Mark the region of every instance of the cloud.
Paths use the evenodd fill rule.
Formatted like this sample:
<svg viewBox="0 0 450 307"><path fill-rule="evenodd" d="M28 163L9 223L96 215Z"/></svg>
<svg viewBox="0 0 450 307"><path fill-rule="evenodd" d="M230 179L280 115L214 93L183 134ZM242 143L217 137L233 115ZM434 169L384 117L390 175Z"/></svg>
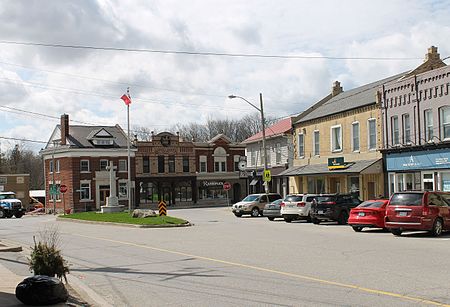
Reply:
<svg viewBox="0 0 450 307"><path fill-rule="evenodd" d="M41 1L11 1L3 3L0 9L0 28L3 40L24 41L147 49L234 53L282 54L353 57L414 57L419 59L390 61L307 59L297 60L271 59L63 49L0 44L0 78L15 79L14 83L0 80L0 104L31 112L48 114L57 118L38 118L22 112L1 111L0 136L21 137L36 139L48 138L61 113L68 113L74 124L79 122L126 126L126 114L124 104L119 98L129 85L133 102L131 108L131 125L147 127L151 130L161 131L180 123L205 123L208 118L239 118L256 110L242 101L226 99L229 94L240 95L259 105L259 93L263 93L264 105L267 115L278 117L300 112L329 93L333 81L340 80L345 90L414 68L421 63L429 45L438 46L442 57L450 55L448 1L362 1L350 0L343 3L321 0L314 2L285 1L279 2L250 0L245 2L236 0L222 1L138 1L124 0L72 1L60 0L44 6ZM30 129L30 119L37 128Z"/></svg>

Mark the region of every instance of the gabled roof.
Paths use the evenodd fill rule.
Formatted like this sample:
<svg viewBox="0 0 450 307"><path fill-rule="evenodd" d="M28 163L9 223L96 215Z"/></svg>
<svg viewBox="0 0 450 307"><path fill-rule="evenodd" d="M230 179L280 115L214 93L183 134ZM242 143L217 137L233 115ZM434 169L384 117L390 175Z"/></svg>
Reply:
<svg viewBox="0 0 450 307"><path fill-rule="evenodd" d="M96 134L100 132L102 138L104 138L108 133L114 140L114 146L107 146L110 148L127 148L127 137L123 131L120 126L91 126L71 125L69 129L69 135L67 138L67 144L72 148L101 148L103 146L95 145L91 142L92 138L96 138ZM57 125L56 130L60 132L60 125Z"/></svg>
<svg viewBox="0 0 450 307"><path fill-rule="evenodd" d="M109 132L104 128L99 128L101 129L92 130L87 137L88 139L101 138L111 138L113 137L110 132Z"/></svg>
<svg viewBox="0 0 450 307"><path fill-rule="evenodd" d="M327 101L310 112L305 112L304 116L300 115L295 124L335 114L376 103L376 91L383 84L400 78L406 73L402 73L370 83L341 93L332 97Z"/></svg>
<svg viewBox="0 0 450 307"><path fill-rule="evenodd" d="M226 141L224 142L230 143L233 141L227 136L223 134L219 134L217 135L208 141L208 143L213 143L220 139L222 139Z"/></svg>
<svg viewBox="0 0 450 307"><path fill-rule="evenodd" d="M290 131L292 127L292 119L293 118L289 117L279 121L265 129L265 137L268 138L274 137L280 135L282 135ZM258 141L262 139L262 132L259 132L254 135L248 138L241 143L250 143Z"/></svg>

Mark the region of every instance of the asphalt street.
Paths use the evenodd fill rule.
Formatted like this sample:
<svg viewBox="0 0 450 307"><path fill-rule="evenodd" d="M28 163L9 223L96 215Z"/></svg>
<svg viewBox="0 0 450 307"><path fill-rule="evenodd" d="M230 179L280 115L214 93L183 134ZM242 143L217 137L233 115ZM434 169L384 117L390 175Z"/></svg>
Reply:
<svg viewBox="0 0 450 307"><path fill-rule="evenodd" d="M42 216L0 220L0 238L18 242L26 246L32 246L33 235L56 224L62 236L62 251L71 264L71 275L78 278L113 306L400 306L447 306L450 302L449 274L450 233L438 238L429 237L426 233L414 233L399 237L380 230L373 230L356 233L348 226L340 226L335 224L315 225L304 222L285 223L281 220L269 221L265 218L235 217L228 208L193 209L171 210L170 215L186 219L195 224L191 227L163 229L146 229L56 221L53 216ZM17 254L0 255L1 263L15 271L26 272L25 257Z"/></svg>

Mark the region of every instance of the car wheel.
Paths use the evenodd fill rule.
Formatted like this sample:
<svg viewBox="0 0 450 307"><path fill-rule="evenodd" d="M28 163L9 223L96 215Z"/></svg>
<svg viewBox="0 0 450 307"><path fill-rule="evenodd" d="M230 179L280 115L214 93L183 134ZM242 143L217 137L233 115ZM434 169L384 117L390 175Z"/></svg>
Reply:
<svg viewBox="0 0 450 307"><path fill-rule="evenodd" d="M14 215L12 213L5 213L6 218L10 218Z"/></svg>
<svg viewBox="0 0 450 307"><path fill-rule="evenodd" d="M338 223L339 225L343 225L347 224L348 216L347 212L346 211L342 211L339 215L338 219Z"/></svg>
<svg viewBox="0 0 450 307"><path fill-rule="evenodd" d="M251 216L254 217L258 217L260 213L258 208L256 207L254 207L251 212Z"/></svg>
<svg viewBox="0 0 450 307"><path fill-rule="evenodd" d="M270 221L274 221L274 217L268 217L269 222Z"/></svg>
<svg viewBox="0 0 450 307"><path fill-rule="evenodd" d="M23 215L23 213L16 213L14 216L17 218L21 218Z"/></svg>
<svg viewBox="0 0 450 307"><path fill-rule="evenodd" d="M390 229L391 233L396 236L401 236L402 232L402 230L400 229Z"/></svg>
<svg viewBox="0 0 450 307"><path fill-rule="evenodd" d="M352 226L353 230L356 232L361 232L363 228L364 227L358 226Z"/></svg>
<svg viewBox="0 0 450 307"><path fill-rule="evenodd" d="M316 218L312 218L312 223L315 224L320 224L320 220Z"/></svg>
<svg viewBox="0 0 450 307"><path fill-rule="evenodd" d="M433 236L437 237L441 235L442 234L443 224L441 219L439 218L437 218L434 223L433 226L432 230L430 232Z"/></svg>
<svg viewBox="0 0 450 307"><path fill-rule="evenodd" d="M312 221L312 217L311 214L308 214L307 218L306 219L307 222L311 222Z"/></svg>
<svg viewBox="0 0 450 307"><path fill-rule="evenodd" d="M286 218L288 217L284 218L285 222L287 223L291 223L292 222L292 218Z"/></svg>
<svg viewBox="0 0 450 307"><path fill-rule="evenodd" d="M237 217L242 217L242 213L235 213L233 214Z"/></svg>
<svg viewBox="0 0 450 307"><path fill-rule="evenodd" d="M1 208L0 210L0 218L4 218L5 216L4 212Z"/></svg>

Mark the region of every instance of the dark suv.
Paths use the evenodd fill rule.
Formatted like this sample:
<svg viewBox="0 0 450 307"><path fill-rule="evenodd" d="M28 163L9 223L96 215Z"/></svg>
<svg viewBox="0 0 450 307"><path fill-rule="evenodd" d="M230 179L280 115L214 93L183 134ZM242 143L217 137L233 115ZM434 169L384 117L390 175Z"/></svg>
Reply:
<svg viewBox="0 0 450 307"><path fill-rule="evenodd" d="M340 225L346 224L348 219L350 210L355 207L359 205L361 202L357 197L351 194L321 194L315 198L312 202L311 207L311 215L313 224L318 224L322 221L337 221Z"/></svg>

